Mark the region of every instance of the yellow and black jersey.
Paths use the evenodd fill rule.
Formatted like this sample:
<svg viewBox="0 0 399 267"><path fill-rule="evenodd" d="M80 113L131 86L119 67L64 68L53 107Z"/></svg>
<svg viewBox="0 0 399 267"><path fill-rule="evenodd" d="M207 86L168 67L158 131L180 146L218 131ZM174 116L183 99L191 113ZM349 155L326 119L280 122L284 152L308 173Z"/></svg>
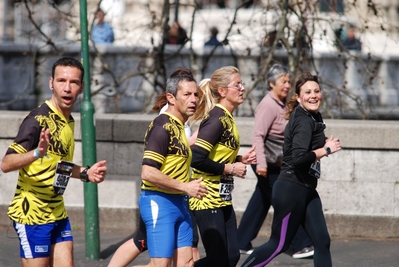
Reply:
<svg viewBox="0 0 399 267"><path fill-rule="evenodd" d="M239 135L234 118L226 108L219 104L215 106L201 123L199 129L198 136L192 149L208 154L208 158L214 162L227 164L235 161L240 146ZM223 200L220 196L220 188L221 174L217 174L207 173L197 169L193 169L193 178L198 178L203 177L203 183L207 186L208 194L201 200L194 198L190 198L190 210L199 210L217 208L229 205L232 205L232 202Z"/></svg>
<svg viewBox="0 0 399 267"><path fill-rule="evenodd" d="M145 136L145 143L143 160L142 164L151 166L157 168L163 173L174 179L184 182L188 182L190 178L190 167L192 155L184 130L184 126L182 122L171 114L165 112L161 114L151 122ZM149 190L163 192L173 194L182 194L172 190L163 189L143 179L141 188L144 190Z"/></svg>
<svg viewBox="0 0 399 267"><path fill-rule="evenodd" d="M67 216L62 195L55 194L53 186L57 162L61 160L72 161L74 150L74 119L71 117L67 119L47 100L46 102L28 114L22 123L14 141L7 150L6 154L10 154L14 153L23 154L36 148L39 142L40 134L42 128L50 129L50 143L47 152L48 158L38 159L29 165L19 170L17 186L14 197L8 209L8 216L13 220L19 223L31 225L34 224L43 224L66 218Z"/></svg>

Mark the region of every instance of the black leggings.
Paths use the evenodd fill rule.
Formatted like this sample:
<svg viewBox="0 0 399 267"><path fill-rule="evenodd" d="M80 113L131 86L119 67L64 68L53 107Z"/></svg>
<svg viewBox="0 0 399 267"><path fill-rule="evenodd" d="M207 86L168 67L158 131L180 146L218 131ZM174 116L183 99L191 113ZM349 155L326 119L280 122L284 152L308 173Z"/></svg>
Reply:
<svg viewBox="0 0 399 267"><path fill-rule="evenodd" d="M237 241L237 226L235 213L232 205L220 208L195 211L193 211L196 218L202 241L207 256L195 262L195 267L235 267L240 257Z"/></svg>
<svg viewBox="0 0 399 267"><path fill-rule="evenodd" d="M270 262L274 257L287 250L300 225L302 225L314 244L314 256L313 258L315 267L328 267L332 266L330 250L330 238L322 209L322 205L318 194L315 189L308 188L298 183L286 180L277 180L273 186L272 200L274 211L271 236L268 242L256 248L252 254L243 263L242 267L259 267L264 266Z"/></svg>

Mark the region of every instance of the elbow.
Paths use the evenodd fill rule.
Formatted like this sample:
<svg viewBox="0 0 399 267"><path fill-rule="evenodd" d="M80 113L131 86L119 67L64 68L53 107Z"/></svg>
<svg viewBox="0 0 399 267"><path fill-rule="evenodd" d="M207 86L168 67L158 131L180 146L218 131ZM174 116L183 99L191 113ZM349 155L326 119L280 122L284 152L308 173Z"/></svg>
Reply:
<svg viewBox="0 0 399 267"><path fill-rule="evenodd" d="M191 163L191 167L197 169L199 168L204 160L204 156L203 156L199 153L197 151L193 150L193 154Z"/></svg>
<svg viewBox="0 0 399 267"><path fill-rule="evenodd" d="M148 181L147 175L148 177L147 173L148 172L146 172L143 170L142 169L141 178L143 181Z"/></svg>
<svg viewBox="0 0 399 267"><path fill-rule="evenodd" d="M11 171L9 167L8 169L8 167L2 160L1 164L0 169L1 167L1 171L4 173L7 173Z"/></svg>
<svg viewBox="0 0 399 267"><path fill-rule="evenodd" d="M141 178L143 181L151 182L154 180L150 178L154 175L152 175L152 167L146 165L142 165L142 169Z"/></svg>

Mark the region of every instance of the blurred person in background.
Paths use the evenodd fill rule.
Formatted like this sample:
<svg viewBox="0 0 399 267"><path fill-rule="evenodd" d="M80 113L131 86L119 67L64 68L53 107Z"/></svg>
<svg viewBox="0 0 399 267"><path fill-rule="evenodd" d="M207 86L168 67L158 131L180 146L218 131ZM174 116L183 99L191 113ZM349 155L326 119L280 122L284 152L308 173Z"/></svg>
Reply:
<svg viewBox="0 0 399 267"><path fill-rule="evenodd" d="M99 9L96 13L97 22L92 28L91 33L91 37L92 41L96 44L112 44L114 41L114 34L113 29L110 24L104 21L105 14L103 10Z"/></svg>

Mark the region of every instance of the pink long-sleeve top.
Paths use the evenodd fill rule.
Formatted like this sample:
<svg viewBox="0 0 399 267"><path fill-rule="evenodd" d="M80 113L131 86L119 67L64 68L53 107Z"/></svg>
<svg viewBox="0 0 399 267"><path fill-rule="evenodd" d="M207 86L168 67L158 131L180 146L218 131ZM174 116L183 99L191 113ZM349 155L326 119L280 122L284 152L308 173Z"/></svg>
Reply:
<svg viewBox="0 0 399 267"><path fill-rule="evenodd" d="M281 101L270 91L261 101L258 105L255 111L255 120L252 138L253 145L256 147L255 149L257 157L257 168L267 168L267 160L265 155L264 144L265 139L268 134L270 135L284 138L284 133L285 127L288 121L284 117L284 113L286 109L286 104Z"/></svg>

